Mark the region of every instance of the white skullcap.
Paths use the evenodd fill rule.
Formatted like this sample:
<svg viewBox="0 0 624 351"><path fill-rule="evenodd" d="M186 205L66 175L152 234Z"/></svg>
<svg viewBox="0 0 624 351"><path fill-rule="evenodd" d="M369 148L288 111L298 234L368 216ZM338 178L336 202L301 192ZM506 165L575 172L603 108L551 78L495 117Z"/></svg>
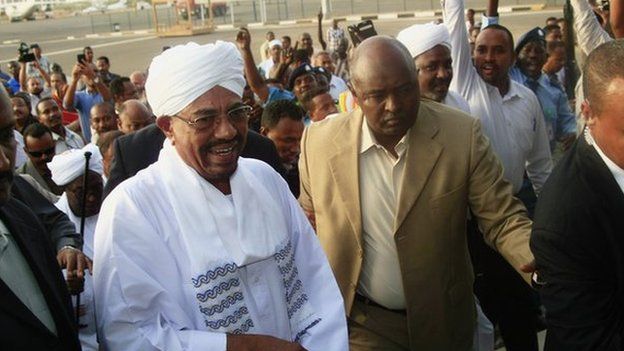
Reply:
<svg viewBox="0 0 624 351"><path fill-rule="evenodd" d="M200 45L193 42L182 45L175 46L163 52L152 60L145 85L147 99L156 117L171 116L178 113L207 91L216 86L220 86L231 91L241 97L246 83L243 74L243 63L241 55L235 45L229 42L218 41L213 44Z"/></svg>
<svg viewBox="0 0 624 351"><path fill-rule="evenodd" d="M428 23L426 24L419 24L413 25L400 31L397 38L409 51L413 59L414 58L438 45L443 45L451 49L450 38L449 33L445 25L439 24Z"/></svg>
<svg viewBox="0 0 624 351"><path fill-rule="evenodd" d="M47 163L48 168L51 171L52 179L57 185L62 186L66 185L84 174L85 162L85 153L90 152L89 170L93 171L101 175L103 172L103 165L102 156L98 148L95 144L90 143L81 149L71 149L59 155L54 156L51 162Z"/></svg>
<svg viewBox="0 0 624 351"><path fill-rule="evenodd" d="M270 40L268 47L271 48L275 46L283 47L282 46L282 42L280 40L276 39L275 39L271 41Z"/></svg>

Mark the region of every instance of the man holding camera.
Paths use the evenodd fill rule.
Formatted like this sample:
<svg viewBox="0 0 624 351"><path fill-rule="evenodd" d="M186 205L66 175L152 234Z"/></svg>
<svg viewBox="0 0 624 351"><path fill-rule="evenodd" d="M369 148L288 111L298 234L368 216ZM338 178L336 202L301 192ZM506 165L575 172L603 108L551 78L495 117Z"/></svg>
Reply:
<svg viewBox="0 0 624 351"><path fill-rule="evenodd" d="M45 78L40 71L43 71L49 75L51 71L51 63L48 58L42 55L42 51L40 46L36 43L30 45L30 50L31 50L35 60L30 62L26 62L26 73L28 77L37 77L43 85L45 82Z"/></svg>

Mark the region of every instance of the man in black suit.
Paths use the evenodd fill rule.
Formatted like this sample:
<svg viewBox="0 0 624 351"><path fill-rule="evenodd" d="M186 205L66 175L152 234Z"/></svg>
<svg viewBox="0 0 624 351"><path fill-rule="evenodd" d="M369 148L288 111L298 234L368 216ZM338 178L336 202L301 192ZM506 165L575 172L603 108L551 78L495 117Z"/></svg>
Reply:
<svg viewBox="0 0 624 351"><path fill-rule="evenodd" d="M132 177L139 171L147 167L157 161L159 153L163 145L165 139L165 135L154 123L134 133L118 138L114 144L114 156L110 172L110 176L105 186L104 193L105 197L119 184L126 179ZM253 131L249 130L247 134L247 140L240 157L253 158L261 160L269 164L279 173L283 175L285 173L282 166L275 146L272 141Z"/></svg>
<svg viewBox="0 0 624 351"><path fill-rule="evenodd" d="M558 164L543 188L536 209L531 248L535 256L541 284L540 293L545 307L548 329L545 351L579 351L583 350L620 351L624 349L624 118L624 41L616 40L598 47L589 56L584 69L584 90L586 94L582 107L586 128L573 147Z"/></svg>
<svg viewBox="0 0 624 351"><path fill-rule="evenodd" d="M15 121L9 99L4 89L0 89L0 331L0 348L8 350L80 350L75 323L72 318L69 296L51 244L40 221L25 205L11 196L11 190L15 160L16 143L13 133Z"/></svg>

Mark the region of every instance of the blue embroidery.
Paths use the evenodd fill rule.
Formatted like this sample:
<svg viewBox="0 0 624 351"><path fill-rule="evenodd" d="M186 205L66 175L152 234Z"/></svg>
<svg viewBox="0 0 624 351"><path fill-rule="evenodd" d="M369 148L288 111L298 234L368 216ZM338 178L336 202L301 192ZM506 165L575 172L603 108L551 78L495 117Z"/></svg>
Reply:
<svg viewBox="0 0 624 351"><path fill-rule="evenodd" d="M212 329L219 329L223 327L227 327L233 324L238 322L244 315L249 314L247 307L243 306L232 314L222 319L212 321L205 320L206 326Z"/></svg>
<svg viewBox="0 0 624 351"><path fill-rule="evenodd" d="M292 248L292 243L289 241L287 245L282 249L274 255L275 259L279 262L278 263L282 261L287 258L292 258L291 252L290 252Z"/></svg>
<svg viewBox="0 0 624 351"><path fill-rule="evenodd" d="M226 291L230 290L231 287L237 287L241 284L238 278L233 278L226 282L222 282L214 287L215 288L210 289L203 293L197 293L196 298L202 302L206 302L209 299L213 299L219 295L224 293Z"/></svg>
<svg viewBox="0 0 624 351"><path fill-rule="evenodd" d="M306 334L308 330L315 326L321 321L320 317L319 319L314 320L312 323L302 330L296 334L294 342L297 343L301 340L301 336L302 337Z"/></svg>
<svg viewBox="0 0 624 351"><path fill-rule="evenodd" d="M292 303L288 302L287 311L289 318L293 318L292 317L299 309L301 309L308 300L308 298L306 294L302 294Z"/></svg>
<svg viewBox="0 0 624 351"><path fill-rule="evenodd" d="M302 290L303 286L301 280L297 279L291 290L286 292L286 299L287 303L290 303L292 300L294 295L301 290Z"/></svg>
<svg viewBox="0 0 624 351"><path fill-rule="evenodd" d="M213 305L208 307L200 307L200 311L205 315L210 316L218 313L222 313L223 311L237 303L238 301L242 301L244 300L242 292L237 292L228 296L218 304Z"/></svg>
<svg viewBox="0 0 624 351"><path fill-rule="evenodd" d="M200 275L196 278L192 278L192 282L195 288L199 288L200 286L208 283L212 280L214 280L220 277L224 277L229 274L237 272L237 267L235 263L228 263L221 267L218 267L213 270L210 270L205 273Z"/></svg>
<svg viewBox="0 0 624 351"><path fill-rule="evenodd" d="M249 331L254 325L253 321L251 319L247 319L241 326L242 327L238 328L231 332L234 334L243 334Z"/></svg>

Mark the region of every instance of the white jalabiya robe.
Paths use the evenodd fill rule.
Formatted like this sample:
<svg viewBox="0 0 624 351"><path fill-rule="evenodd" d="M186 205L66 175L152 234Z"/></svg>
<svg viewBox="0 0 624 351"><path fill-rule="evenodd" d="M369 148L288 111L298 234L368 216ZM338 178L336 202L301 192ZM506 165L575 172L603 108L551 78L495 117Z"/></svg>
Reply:
<svg viewBox="0 0 624 351"><path fill-rule="evenodd" d="M174 149L166 144L157 162L120 185L107 197L103 205L96 231L94 273L98 329L101 344L108 350L226 350L226 333L264 334L299 343L309 351L348 350L348 341L343 301L329 265L312 228L282 178L262 161L239 158L237 170L231 178L232 196L225 196L201 178L178 157L167 166L162 156ZM248 254L261 252L263 243L272 243L271 234L263 235L263 230L280 221L284 223L284 240L265 258ZM242 177L252 178L254 186L242 194L237 185ZM261 214L270 207L276 207L283 218L262 218ZM247 201L255 207L241 211ZM205 204L216 199L217 206ZM263 197L254 197L254 192L263 193ZM186 202L174 199L187 197ZM202 200L202 193L209 195Z"/></svg>
<svg viewBox="0 0 624 351"><path fill-rule="evenodd" d="M80 295L80 304L83 306L85 314L81 316L79 321L81 326L79 330L79 338L83 351L97 351L98 349L96 330L95 305L94 300L93 277L89 274L85 272L84 290ZM94 234L96 225L98 218L98 214L85 219L85 224L83 236L83 253L88 257L93 259ZM65 213L74 224L77 232L80 230L81 218L75 215L71 210L68 203L67 194L63 193L60 199L55 205L58 209ZM72 296L72 304L75 309L76 306L76 298ZM66 273L64 269L63 273Z"/></svg>

